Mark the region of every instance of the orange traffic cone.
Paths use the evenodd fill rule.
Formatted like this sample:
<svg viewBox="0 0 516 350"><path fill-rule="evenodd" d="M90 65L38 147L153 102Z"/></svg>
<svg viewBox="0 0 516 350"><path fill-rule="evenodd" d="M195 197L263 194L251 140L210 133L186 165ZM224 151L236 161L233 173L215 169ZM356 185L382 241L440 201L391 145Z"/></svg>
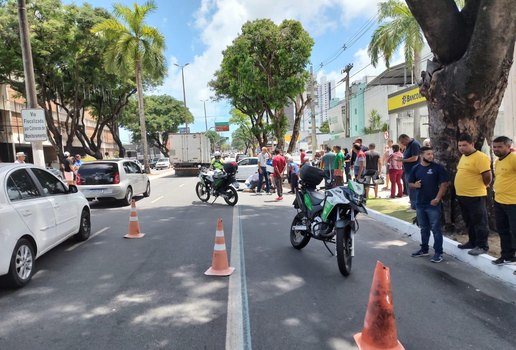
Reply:
<svg viewBox="0 0 516 350"><path fill-rule="evenodd" d="M235 268L233 267L229 267L224 236L223 226L221 217L217 222L217 226L215 240L214 250L212 258L212 264L210 268L205 272L205 275L222 276L229 276L234 272Z"/></svg>
<svg viewBox="0 0 516 350"><path fill-rule="evenodd" d="M136 209L135 200L133 199L131 203L131 211L129 221L129 227L128 234L125 235L124 238L142 238L145 234L140 232L140 230L137 213L136 214Z"/></svg>
<svg viewBox="0 0 516 350"><path fill-rule="evenodd" d="M384 266L381 262L377 261L374 275L369 297L368 307L366 313L362 332L355 334L354 338L360 350L403 350L404 348L397 338L397 331L394 313L390 281L390 271L388 267Z"/></svg>

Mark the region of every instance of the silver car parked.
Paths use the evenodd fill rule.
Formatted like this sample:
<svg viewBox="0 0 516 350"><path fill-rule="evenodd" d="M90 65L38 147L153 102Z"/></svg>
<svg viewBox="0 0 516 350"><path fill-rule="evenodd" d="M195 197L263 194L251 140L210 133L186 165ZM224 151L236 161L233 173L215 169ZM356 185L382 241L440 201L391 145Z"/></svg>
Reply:
<svg viewBox="0 0 516 350"><path fill-rule="evenodd" d="M131 160L123 159L118 160L109 160L86 162L79 168L77 176L77 186L88 200L92 200L96 198L100 200L107 199L112 199L121 200L126 206L131 203L133 196L140 195L146 197L150 196L151 189L150 185L150 181L148 177L138 164Z"/></svg>

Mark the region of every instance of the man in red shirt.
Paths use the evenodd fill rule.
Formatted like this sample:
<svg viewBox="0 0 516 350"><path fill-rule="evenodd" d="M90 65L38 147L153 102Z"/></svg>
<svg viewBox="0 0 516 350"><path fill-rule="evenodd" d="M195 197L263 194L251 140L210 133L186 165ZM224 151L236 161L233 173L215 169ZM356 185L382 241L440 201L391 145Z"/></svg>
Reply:
<svg viewBox="0 0 516 350"><path fill-rule="evenodd" d="M304 150L305 149L300 149L300 165L303 165L305 161L306 154Z"/></svg>
<svg viewBox="0 0 516 350"><path fill-rule="evenodd" d="M286 166L286 162L285 158L281 155L280 149L276 149L274 152L275 156L273 158L274 178L274 182L277 192L278 196L275 200L281 200L283 199L282 195L283 193L282 182L282 176L284 172Z"/></svg>

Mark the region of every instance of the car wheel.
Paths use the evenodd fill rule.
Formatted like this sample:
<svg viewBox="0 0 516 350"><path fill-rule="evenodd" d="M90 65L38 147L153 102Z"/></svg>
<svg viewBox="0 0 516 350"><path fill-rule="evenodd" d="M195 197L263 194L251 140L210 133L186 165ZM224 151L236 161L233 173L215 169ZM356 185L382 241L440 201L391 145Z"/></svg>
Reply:
<svg viewBox="0 0 516 350"><path fill-rule="evenodd" d="M122 199L123 204L126 205L130 205L132 201L133 196L133 192L131 187L128 187L126 191L126 194L124 199Z"/></svg>
<svg viewBox="0 0 516 350"><path fill-rule="evenodd" d="M91 226L90 215L89 211L86 208L82 211L81 215L79 231L78 232L75 236L76 240L80 241L84 241L88 239L90 237L91 231Z"/></svg>
<svg viewBox="0 0 516 350"><path fill-rule="evenodd" d="M143 194L143 197L149 197L151 193L151 191L150 182L147 182L146 190Z"/></svg>
<svg viewBox="0 0 516 350"><path fill-rule="evenodd" d="M21 238L17 243L12 254L8 275L6 275L8 285L15 288L20 288L26 285L31 279L35 269L35 259L34 248L31 242L25 238Z"/></svg>

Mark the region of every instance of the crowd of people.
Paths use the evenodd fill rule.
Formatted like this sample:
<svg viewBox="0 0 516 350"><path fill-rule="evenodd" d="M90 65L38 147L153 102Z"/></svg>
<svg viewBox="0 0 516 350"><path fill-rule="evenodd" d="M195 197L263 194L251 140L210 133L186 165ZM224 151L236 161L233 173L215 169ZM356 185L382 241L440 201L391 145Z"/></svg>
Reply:
<svg viewBox="0 0 516 350"><path fill-rule="evenodd" d="M406 211L416 213L417 222L420 228L422 242L419 250L413 253L413 257L429 256L429 238L432 233L434 238L432 262L437 263L443 261L442 201L448 190L451 176L443 166L434 161L434 151L428 138L421 143L405 134L398 136L398 145L392 140L388 140L382 155L377 151L374 142L365 147L360 138L355 139L350 152L347 148L326 146L324 150L316 152L311 160L303 149L300 150L300 163L296 163L291 155L275 150L273 155L265 146L259 154L257 174L250 177L246 184L256 186L258 196L264 189L267 194L271 194L271 184L275 184L278 201L283 199L282 185L283 175L286 171L290 189L289 193L294 193L298 183L300 168L307 164L322 168L325 174L324 188L330 188L343 185L351 179L370 184L365 188L374 187L374 198L378 198L378 185L384 182L382 175L385 170L386 180L384 189L390 189L390 198L398 198L408 195L410 206ZM471 136L463 133L458 139L458 149L461 154L454 180L454 192L453 197L457 198L468 235L468 242L458 245L458 249L467 249L470 255L476 256L489 252L488 235L489 231L486 206L487 188L493 186L495 197L495 218L501 246L501 256L492 262L496 265L516 263L516 185L516 154L511 147L513 140L504 136L496 137L491 146L498 159L494 163L494 180L489 157L476 149Z"/></svg>

